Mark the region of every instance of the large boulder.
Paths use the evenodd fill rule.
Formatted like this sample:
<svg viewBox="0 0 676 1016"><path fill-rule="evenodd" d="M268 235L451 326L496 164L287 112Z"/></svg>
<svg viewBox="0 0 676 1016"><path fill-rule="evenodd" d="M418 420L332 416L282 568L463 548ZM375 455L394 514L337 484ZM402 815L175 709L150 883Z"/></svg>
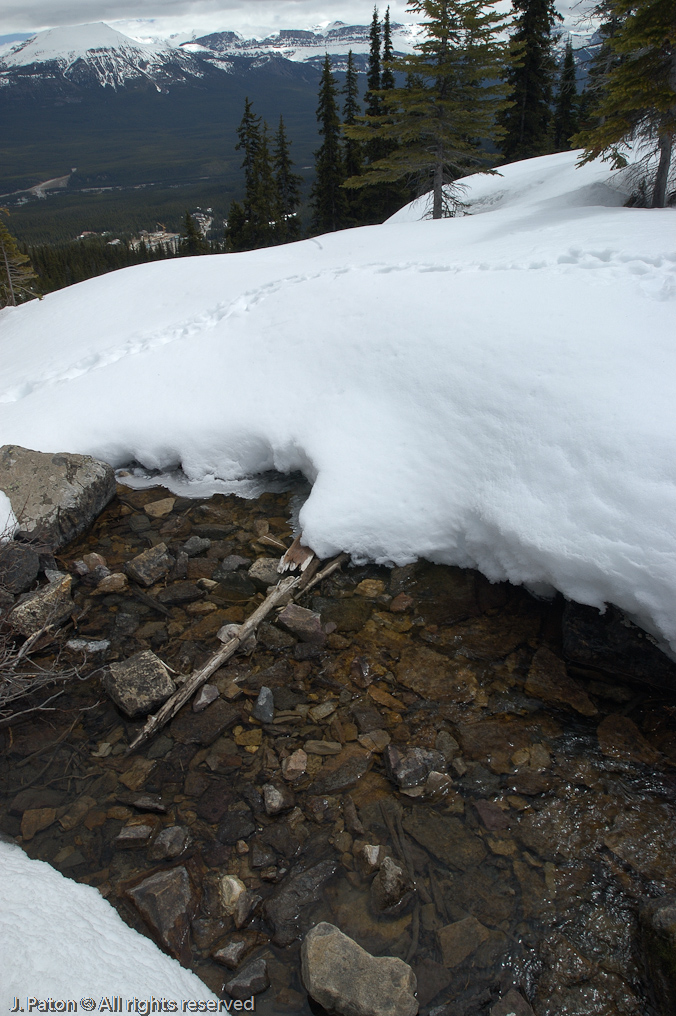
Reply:
<svg viewBox="0 0 676 1016"><path fill-rule="evenodd" d="M65 545L86 529L113 497L116 487L113 468L108 464L88 456L66 453L44 453L13 445L5 445L0 448L0 488L8 497L20 527L19 536L47 546L53 551Z"/></svg>
<svg viewBox="0 0 676 1016"><path fill-rule="evenodd" d="M307 933L301 951L303 983L310 996L330 1013L346 1016L414 1016L418 1013L419 1005L416 996L417 982L412 968L398 957L374 957L336 927L322 921Z"/></svg>

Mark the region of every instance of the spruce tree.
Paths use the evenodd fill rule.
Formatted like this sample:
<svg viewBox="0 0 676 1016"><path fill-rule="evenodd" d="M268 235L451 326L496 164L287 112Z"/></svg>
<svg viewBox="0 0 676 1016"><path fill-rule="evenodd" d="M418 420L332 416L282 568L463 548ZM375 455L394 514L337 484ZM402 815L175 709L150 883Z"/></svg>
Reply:
<svg viewBox="0 0 676 1016"><path fill-rule="evenodd" d="M270 150L268 124L264 123L259 135L258 145L255 153L252 178L247 198L248 223L246 231L247 247L253 249L275 244L275 224L277 212L275 181L273 175Z"/></svg>
<svg viewBox="0 0 676 1016"><path fill-rule="evenodd" d="M195 221L190 213L186 210L185 214L182 233L178 248L178 252L180 256L190 256L203 255L210 252L209 244L203 236Z"/></svg>
<svg viewBox="0 0 676 1016"><path fill-rule="evenodd" d="M19 303L36 295L34 287L37 277L31 266L30 258L21 252L17 243L2 218L0 218L0 307L15 306ZM2 213L9 214L6 209L0 209Z"/></svg>
<svg viewBox="0 0 676 1016"><path fill-rule="evenodd" d="M354 126L360 113L358 74L354 62L353 52L349 50L344 87L342 93L344 97L343 113L343 127L350 127ZM360 142L346 136L343 148L345 177L358 176L362 173L364 158L363 147ZM348 221L352 225L362 224L363 214L363 196L361 192L351 191L346 194L346 213Z"/></svg>
<svg viewBox="0 0 676 1016"><path fill-rule="evenodd" d="M331 70L330 60L327 53L324 60L320 85L317 118L319 125L319 132L323 139L321 146L315 153L315 181L311 192L312 222L315 232L323 233L343 228L346 224L346 195L341 186L345 178L343 159L340 140L341 136L341 128L337 105L336 86Z"/></svg>
<svg viewBox="0 0 676 1016"><path fill-rule="evenodd" d="M275 209L275 239L282 244L300 238L301 226L297 213L300 202L301 177L293 172L293 163L290 156L290 145L286 135L282 116L280 116L279 124L275 139L274 157Z"/></svg>
<svg viewBox="0 0 676 1016"><path fill-rule="evenodd" d="M381 109L379 91L381 87L381 29L377 7L374 7L372 20L370 28L370 42L367 78L367 90L365 95L366 115L374 117L380 115Z"/></svg>
<svg viewBox="0 0 676 1016"><path fill-rule="evenodd" d="M617 59L605 75L603 91L593 113L597 119L596 124L578 134L573 140L573 145L585 147L582 164L599 157L610 160L616 169L626 164L626 157L631 145L635 143L642 157L658 162L653 176L651 207L665 207L676 125L676 6L672 0L605 0L603 6L616 20L617 28L608 41L609 50Z"/></svg>
<svg viewBox="0 0 676 1016"><path fill-rule="evenodd" d="M569 37L567 42L559 82L553 121L553 139L555 151L566 151L570 149L570 140L579 128L579 102L576 81L576 68L572 43Z"/></svg>
<svg viewBox="0 0 676 1016"><path fill-rule="evenodd" d="M545 154L552 150L551 125L551 111L555 66L552 30L562 16L555 10L553 0L512 0L516 29L511 38L512 61L507 73L508 97L512 105L503 112L502 121L506 133L501 146L506 161L515 161Z"/></svg>
<svg viewBox="0 0 676 1016"><path fill-rule="evenodd" d="M395 87L395 77L392 67L394 58L391 34L390 9L388 5L383 22L383 52L382 69L380 86L382 90L386 91Z"/></svg>
<svg viewBox="0 0 676 1016"><path fill-rule="evenodd" d="M488 0L409 0L409 10L426 16L426 35L416 48L418 52L395 63L394 69L406 75L406 87L387 90L384 112L378 117L365 117L353 128L346 128L346 133L357 140L367 140L375 134L380 141L397 143L395 150L367 167L362 176L349 178L346 187L356 187L408 178L422 191L432 188L432 217L437 218L457 211L459 190L446 186L469 171L489 171L492 158L482 146L482 140L497 139L502 135L495 118L504 106L504 87L499 80L505 62L505 46L495 38L505 23Z"/></svg>

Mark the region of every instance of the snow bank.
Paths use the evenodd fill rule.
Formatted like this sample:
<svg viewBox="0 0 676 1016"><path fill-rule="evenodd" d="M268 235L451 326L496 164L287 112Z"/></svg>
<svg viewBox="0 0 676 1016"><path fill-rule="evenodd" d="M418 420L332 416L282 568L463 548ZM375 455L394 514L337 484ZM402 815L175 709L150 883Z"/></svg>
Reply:
<svg viewBox="0 0 676 1016"><path fill-rule="evenodd" d="M44 862L30 859L17 845L0 842L0 1010L9 1012L17 996L25 1007L25 997L72 999L118 995L132 997L211 1000L216 998L198 977L165 954L151 941L129 928L94 888L71 881Z"/></svg>
<svg viewBox="0 0 676 1016"><path fill-rule="evenodd" d="M600 162L576 170L574 152L508 165L499 176L466 179L468 215L446 221L417 221L423 209L411 205L382 226L360 228L264 251L150 264L107 275L0 314L0 439L47 451L86 452L120 466L133 460L164 471L180 465L191 480L232 479L268 469L302 470L315 484L300 516L306 540L322 557L344 549L357 558L402 564L420 557L481 569L489 578L559 590L584 604L616 603L676 647L676 433L674 313L676 274L675 211L626 209L622 180Z"/></svg>

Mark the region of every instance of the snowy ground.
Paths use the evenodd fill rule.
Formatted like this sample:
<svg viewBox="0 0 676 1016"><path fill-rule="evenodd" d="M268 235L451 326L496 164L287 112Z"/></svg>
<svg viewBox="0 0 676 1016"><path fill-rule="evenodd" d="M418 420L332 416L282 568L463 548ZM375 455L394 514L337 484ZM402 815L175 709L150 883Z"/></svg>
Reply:
<svg viewBox="0 0 676 1016"><path fill-rule="evenodd" d="M552 587L585 604L616 603L676 648L676 434L674 307L676 299L676 238L674 210L625 209L626 185L601 162L576 170L573 152L506 166L500 176L467 179L468 216L420 222L421 206L408 206L386 224L333 234L282 248L134 267L83 283L0 315L0 440L43 450L91 453L119 466L134 460L163 471L180 465L193 482L241 477L269 469L302 470L315 484L300 516L306 540L322 557L345 549L358 558L403 564L417 557L478 568L493 580L508 579L543 591Z"/></svg>
<svg viewBox="0 0 676 1016"><path fill-rule="evenodd" d="M97 1009L101 998L122 995L125 1001L136 996L141 999L196 1000L215 1000L214 996L197 976L163 953L155 944L126 925L111 906L91 887L73 882L44 862L29 859L20 847L0 841L0 1011L6 1013L15 1007L15 996L25 1009L27 996L43 1000L75 1000L78 1011L90 1007L80 1006L80 1000L95 997Z"/></svg>

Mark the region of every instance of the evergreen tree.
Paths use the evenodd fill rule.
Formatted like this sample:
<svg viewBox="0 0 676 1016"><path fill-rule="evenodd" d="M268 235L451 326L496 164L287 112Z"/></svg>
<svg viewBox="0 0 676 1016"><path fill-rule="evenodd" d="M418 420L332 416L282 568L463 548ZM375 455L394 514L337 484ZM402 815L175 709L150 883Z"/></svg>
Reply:
<svg viewBox="0 0 676 1016"><path fill-rule="evenodd" d="M320 85L317 118L319 125L319 132L323 139L321 146L315 153L315 181L311 193L312 219L313 229L318 233L328 232L343 228L346 224L346 195L341 186L345 178L343 159L340 140L341 128L337 107L336 86L331 70L330 60L327 53L324 60Z"/></svg>
<svg viewBox="0 0 676 1016"><path fill-rule="evenodd" d="M210 247L190 213L186 210L181 237L178 248L178 252L180 256L191 256L208 254L210 251Z"/></svg>
<svg viewBox="0 0 676 1016"><path fill-rule="evenodd" d="M383 22L383 57L381 79L380 86L382 90L386 91L395 88L395 77L392 67L394 58L391 34L390 9L388 5Z"/></svg>
<svg viewBox="0 0 676 1016"><path fill-rule="evenodd" d="M36 295L34 287L37 277L31 266L29 257L21 252L15 239L10 232L4 221L0 217L0 307L15 306L19 303ZM4 214L9 214L6 209L0 209Z"/></svg>
<svg viewBox="0 0 676 1016"><path fill-rule="evenodd" d="M560 76L553 123L553 135L554 147L556 151L565 151L570 149L570 140L579 128L579 102L576 81L576 68L572 43L569 37L567 42Z"/></svg>
<svg viewBox="0 0 676 1016"><path fill-rule="evenodd" d="M346 128L346 133L357 140L368 140L376 132L380 140L397 143L394 151L370 165L362 176L349 178L345 186L354 187L409 178L422 190L433 189L432 215L435 219L456 212L458 190L445 186L469 171L488 171L492 158L482 147L482 141L500 137L501 132L496 122L497 115L504 106L504 86L498 81L505 61L505 47L495 39L505 22L488 0L409 0L409 10L426 15L426 36L417 46L417 53L395 63L394 69L407 75L405 87L388 90L383 114L378 117L365 117L353 128Z"/></svg>
<svg viewBox="0 0 676 1016"><path fill-rule="evenodd" d="M646 159L658 157L653 180L651 203L653 207L665 207L676 125L676 6L672 0L605 0L603 7L617 19L617 28L608 41L610 52L618 58L605 75L604 89L593 112L597 119L596 125L584 130L573 139L573 144L586 148L581 163L588 162L600 156L611 161L616 168L626 164L626 153L635 142Z"/></svg>
<svg viewBox="0 0 676 1016"><path fill-rule="evenodd" d="M358 74L354 62L353 54L351 49L348 54L348 58L345 81L342 93L345 99L343 107L343 127L350 127L354 126L360 113ZM357 176L362 173L364 157L362 144L353 138L345 137L343 149L345 176ZM361 192L351 191L346 194L346 213L348 221L352 225L362 224L363 218L363 204Z"/></svg>
<svg viewBox="0 0 676 1016"><path fill-rule="evenodd" d="M377 7L374 7L372 20L370 28L370 43L367 79L367 90L365 96L366 114L373 117L378 116L381 110L379 91L381 87L381 29Z"/></svg>
<svg viewBox="0 0 676 1016"><path fill-rule="evenodd" d="M503 113L502 122L506 132L502 145L503 154L509 162L546 154L552 150L551 133L551 107L555 67L552 30L561 17L554 7L553 0L511 0L516 17L516 29L511 39L512 61L507 73L509 89L508 97L512 105Z"/></svg>
<svg viewBox="0 0 676 1016"><path fill-rule="evenodd" d="M237 129L238 141L235 148L243 152L242 167L244 171L245 194L243 203L233 202L228 213L228 225L226 231L226 245L229 251L248 250L272 245L275 241L276 191L272 170L267 124L261 125L261 118L254 114L251 101L246 97L243 117Z"/></svg>
<svg viewBox="0 0 676 1016"><path fill-rule="evenodd" d="M301 231L301 225L297 213L300 202L301 177L292 171L293 163L290 156L290 147L286 134L282 116L280 116L279 126L275 136L274 167L275 198L276 202L275 215L275 232L277 241L283 243L299 239Z"/></svg>

